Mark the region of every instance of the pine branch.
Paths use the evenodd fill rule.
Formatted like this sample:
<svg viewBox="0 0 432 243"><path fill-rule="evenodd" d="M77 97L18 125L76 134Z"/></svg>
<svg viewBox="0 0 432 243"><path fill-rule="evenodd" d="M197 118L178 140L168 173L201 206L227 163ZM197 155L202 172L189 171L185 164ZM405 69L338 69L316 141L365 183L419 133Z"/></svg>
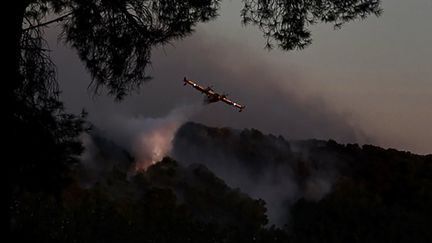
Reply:
<svg viewBox="0 0 432 243"><path fill-rule="evenodd" d="M27 28L23 29L23 31L26 31L41 27L48 25L52 23L61 21L67 17L71 15L72 15L73 12L70 12L64 15L49 21L35 25L33 25Z"/></svg>

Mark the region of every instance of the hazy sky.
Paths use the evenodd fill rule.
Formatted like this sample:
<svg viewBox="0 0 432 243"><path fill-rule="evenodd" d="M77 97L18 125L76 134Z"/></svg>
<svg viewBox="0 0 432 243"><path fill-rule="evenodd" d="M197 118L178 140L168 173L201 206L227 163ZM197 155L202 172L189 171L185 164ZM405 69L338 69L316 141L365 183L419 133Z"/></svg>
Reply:
<svg viewBox="0 0 432 243"><path fill-rule="evenodd" d="M90 113L90 119L99 124L114 115L154 117L163 116L179 105L200 104L203 96L180 84L184 75L205 85L214 85L214 90L227 92L232 98L248 106L244 113L239 113L224 104L214 104L201 108L191 119L215 126L253 127L275 134L281 134L288 138L332 138L342 142L365 142L423 154L432 152L432 72L432 0L383 0L383 14L380 18L370 17L366 20L346 24L342 29L334 31L331 25L319 25L312 28L313 44L303 51L283 52L277 49L270 51L264 49L264 40L260 32L253 26L243 27L240 22L241 1L225 1L220 12L221 16L214 22L199 25L195 34L171 46L156 49L153 54L151 73L155 78L143 86L140 92L127 97L123 103L117 104L107 97L91 97L85 90L91 79L73 51L55 43L53 36L49 31L54 60L58 65L58 74L63 90L63 98L68 108L75 112L84 106Z"/></svg>

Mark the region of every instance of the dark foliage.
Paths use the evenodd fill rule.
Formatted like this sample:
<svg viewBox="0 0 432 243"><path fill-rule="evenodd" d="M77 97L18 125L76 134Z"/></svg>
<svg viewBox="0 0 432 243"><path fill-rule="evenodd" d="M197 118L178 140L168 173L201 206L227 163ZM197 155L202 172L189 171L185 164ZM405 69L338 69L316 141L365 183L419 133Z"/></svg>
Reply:
<svg viewBox="0 0 432 243"><path fill-rule="evenodd" d="M206 164L216 163L223 167L234 169L239 165L241 169L241 174L258 181L270 173L275 176L280 172L287 175L291 173L295 174L299 183L302 184L307 178L311 176L313 170L319 170L322 172L329 168L333 170L334 163L329 166L324 166L316 160L305 161L302 155L292 150L294 145L281 136L265 135L258 130L254 129L235 130L228 128L214 128L192 122L188 122L181 127L178 131L173 142L173 153L178 160L186 162L195 161Z"/></svg>
<svg viewBox="0 0 432 243"><path fill-rule="evenodd" d="M334 28L339 28L345 23L357 19L363 19L372 14L378 15L381 13L380 0L284 0L243 0L244 6L241 14L243 18L243 23L256 25L263 33L266 40L266 48L272 48L274 40L280 48L284 50L302 49L309 45L312 41L311 34L309 30L310 26L321 22L334 24Z"/></svg>
<svg viewBox="0 0 432 243"><path fill-rule="evenodd" d="M133 0L95 1L77 0L70 3L71 15L64 24L64 35L67 41L78 51L80 58L84 61L94 80L96 91L101 86L106 86L113 95L120 99L129 92L151 77L146 76L146 68L149 63L152 48L189 35L193 30L194 25L199 22L207 21L216 17L219 1L186 1L182 0L174 1L163 1L155 0L149 1Z"/></svg>
<svg viewBox="0 0 432 243"><path fill-rule="evenodd" d="M345 170L334 186L334 190L320 201L316 202L299 201L292 210L294 216L293 229L295 242L351 242L355 241L366 242L430 242L432 238L431 227L432 229L432 209L428 206L432 204L432 155L420 156L405 152L401 152L391 149L387 150L374 146L366 145L361 148L357 146L345 146L330 142L326 147L317 149L316 154L338 154L345 164Z"/></svg>
<svg viewBox="0 0 432 243"><path fill-rule="evenodd" d="M126 173L116 169L102 182L87 190L74 184L64 191L61 202L45 194L24 194L16 201L12 210L14 221L12 225L13 237L21 242L29 240L39 240L43 242L158 242L246 242L254 241L263 242L276 242L283 237L283 233L275 229L268 231L260 227L266 223L265 208L262 201L252 199L237 190L228 187L203 166L198 166L186 168L179 165L173 160L166 158L163 161L149 168L147 172L140 172L128 180Z"/></svg>
<svg viewBox="0 0 432 243"><path fill-rule="evenodd" d="M85 112L78 116L64 112L63 104L59 100L59 89L57 83L55 66L51 61L47 44L43 36L43 29L33 28L22 32L20 44L19 70L21 82L17 82L13 91L14 97L10 102L12 109L8 117L10 124L10 141L13 147L9 152L13 155L9 159L9 177L13 194L28 190L33 191L46 191L59 193L70 180L68 168L78 162L77 157L82 151L81 143L78 138L79 134L84 131L84 124ZM24 14L25 21L31 26L37 25L47 13L48 9L41 3L31 5Z"/></svg>

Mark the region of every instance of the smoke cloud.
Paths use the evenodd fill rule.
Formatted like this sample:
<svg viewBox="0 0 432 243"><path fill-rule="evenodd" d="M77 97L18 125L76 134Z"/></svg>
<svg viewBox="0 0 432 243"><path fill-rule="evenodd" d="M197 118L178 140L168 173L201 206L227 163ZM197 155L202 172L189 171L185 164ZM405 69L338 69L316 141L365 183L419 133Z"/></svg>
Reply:
<svg viewBox="0 0 432 243"><path fill-rule="evenodd" d="M139 170L143 170L168 155L172 147L172 142L178 128L187 121L192 114L199 111L200 105L189 105L179 107L168 113L166 116L154 118L150 117L127 117L118 115L101 120L96 126L91 135L83 135L83 144L86 148L81 159L83 164L88 171L98 172L98 174L104 174L101 172L111 170L113 166L123 167L127 164L132 167L128 169L133 173ZM132 158L127 158L129 154Z"/></svg>

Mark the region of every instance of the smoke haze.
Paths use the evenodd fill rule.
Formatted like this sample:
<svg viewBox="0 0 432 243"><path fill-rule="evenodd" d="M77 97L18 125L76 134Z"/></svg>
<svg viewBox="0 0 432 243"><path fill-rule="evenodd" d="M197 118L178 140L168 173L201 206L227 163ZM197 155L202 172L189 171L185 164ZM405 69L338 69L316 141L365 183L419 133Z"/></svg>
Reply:
<svg viewBox="0 0 432 243"><path fill-rule="evenodd" d="M129 169L132 174L139 170L143 170L156 162L161 160L170 152L175 133L182 124L187 121L190 116L201 108L199 105L190 105L176 108L164 117L153 118L149 117L126 117L119 115L105 118L105 122L99 125L92 131L92 135L83 135L83 143L85 150L81 159L86 169L94 172L110 170L115 163L118 167L133 166ZM128 157L121 153L121 150L132 157L128 163ZM101 152L106 155L98 158ZM95 175L89 176L94 177Z"/></svg>
<svg viewBox="0 0 432 243"><path fill-rule="evenodd" d="M230 128L211 128L195 123L186 123L178 131L175 137L171 156L185 165L200 163L205 165L217 176L221 178L231 187L237 188L254 198L265 200L270 224L282 225L288 223L290 206L294 204L300 198L316 201L320 199L329 192L338 174L339 161L335 156L325 159L320 163L309 158L309 150L316 145L296 145L296 142L288 142L284 138L271 135L265 135L256 130L234 130ZM314 161L313 164L305 164L305 161Z"/></svg>

